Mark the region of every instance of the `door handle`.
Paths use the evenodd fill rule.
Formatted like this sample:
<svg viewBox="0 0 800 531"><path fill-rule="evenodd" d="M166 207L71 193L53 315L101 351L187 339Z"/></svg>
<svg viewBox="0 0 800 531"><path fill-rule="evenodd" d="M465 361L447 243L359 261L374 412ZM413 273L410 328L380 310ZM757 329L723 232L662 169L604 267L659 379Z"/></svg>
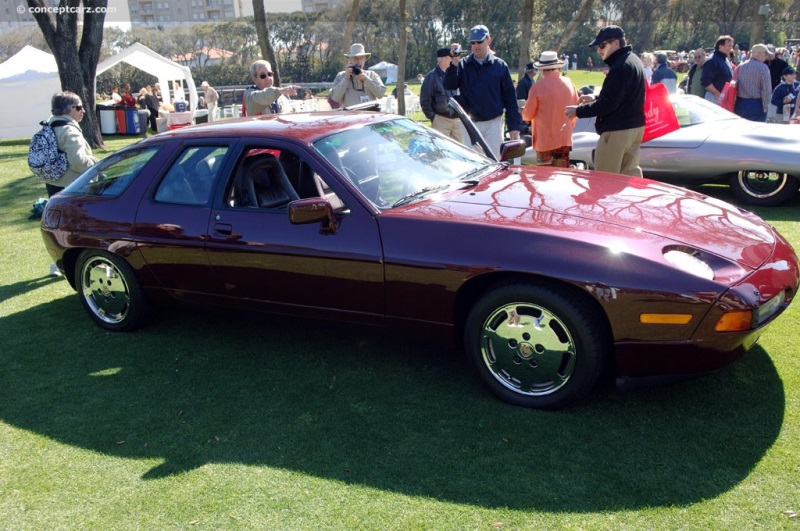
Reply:
<svg viewBox="0 0 800 531"><path fill-rule="evenodd" d="M217 223L214 227L214 230L219 233L227 235L231 235L232 233L232 225L228 224Z"/></svg>

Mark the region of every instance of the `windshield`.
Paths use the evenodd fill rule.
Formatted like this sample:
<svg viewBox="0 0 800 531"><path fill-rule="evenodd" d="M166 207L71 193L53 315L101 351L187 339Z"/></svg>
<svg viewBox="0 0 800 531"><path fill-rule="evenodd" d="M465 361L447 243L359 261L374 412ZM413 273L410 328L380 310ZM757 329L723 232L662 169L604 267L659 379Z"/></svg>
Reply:
<svg viewBox="0 0 800 531"><path fill-rule="evenodd" d="M738 116L702 98L687 95L682 97L676 97L671 100L679 123L681 127L685 127L703 123L737 119Z"/></svg>
<svg viewBox="0 0 800 531"><path fill-rule="evenodd" d="M426 195L454 186L467 186L466 178L471 183L496 167L496 163L473 150L409 119L399 118L337 133L315 142L314 147L343 175L355 185L377 208L388 209L422 198Z"/></svg>

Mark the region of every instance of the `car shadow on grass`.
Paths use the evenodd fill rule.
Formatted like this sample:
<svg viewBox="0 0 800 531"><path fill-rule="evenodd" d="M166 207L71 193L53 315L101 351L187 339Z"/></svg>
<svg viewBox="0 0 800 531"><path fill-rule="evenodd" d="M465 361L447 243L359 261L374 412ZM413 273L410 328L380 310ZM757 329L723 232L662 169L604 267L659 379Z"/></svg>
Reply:
<svg viewBox="0 0 800 531"><path fill-rule="evenodd" d="M411 495L490 508L531 509L556 512L607 511L690 504L719 495L743 481L777 439L784 416L784 389L771 359L759 346L736 364L710 376L675 385L620 394L603 385L588 400L564 411L544 412L513 407L496 400L483 389L459 352L368 329L305 320L182 307L161 311L153 324L137 333L108 333L92 324L73 295L0 319L0 326L20 330L18 341L0 357L0 419L14 426L39 433L58 442L116 457L163 460L142 477L149 482L189 471L208 463L231 463L280 468L327 479ZM56 327L45 315L61 316Z"/></svg>

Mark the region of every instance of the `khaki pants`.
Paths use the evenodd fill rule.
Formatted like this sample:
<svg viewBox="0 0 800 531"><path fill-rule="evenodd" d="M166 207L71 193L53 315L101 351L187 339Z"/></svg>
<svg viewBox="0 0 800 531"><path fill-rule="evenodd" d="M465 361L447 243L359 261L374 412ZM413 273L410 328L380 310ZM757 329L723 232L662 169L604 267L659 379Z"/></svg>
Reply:
<svg viewBox="0 0 800 531"><path fill-rule="evenodd" d="M432 128L461 143L465 143L463 139L467 136L460 118L452 118L439 115L435 115L432 121Z"/></svg>
<svg viewBox="0 0 800 531"><path fill-rule="evenodd" d="M504 116L501 115L491 120L474 122L476 127L485 139L489 147L498 159L500 158L500 147L503 141L503 136ZM473 148L478 152L482 154L483 152L482 148L476 144Z"/></svg>
<svg viewBox="0 0 800 531"><path fill-rule="evenodd" d="M639 166L640 148L644 130L644 126L637 128L605 132L601 134L597 144L594 156L594 164L596 170L638 177L643 177L642 172Z"/></svg>

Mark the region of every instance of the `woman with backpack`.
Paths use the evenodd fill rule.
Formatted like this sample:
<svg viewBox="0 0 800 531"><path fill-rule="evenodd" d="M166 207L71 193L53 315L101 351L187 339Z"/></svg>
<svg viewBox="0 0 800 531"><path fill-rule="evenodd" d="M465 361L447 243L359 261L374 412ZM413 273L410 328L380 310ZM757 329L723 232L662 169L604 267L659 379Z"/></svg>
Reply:
<svg viewBox="0 0 800 531"><path fill-rule="evenodd" d="M55 133L58 150L66 154L68 163L67 171L57 180L45 182L46 189L49 197L59 192L73 181L88 168L97 162L88 143L83 136L81 128L79 124L86 111L79 96L72 92L64 91L54 95L51 102L51 111L53 116L47 121Z"/></svg>

